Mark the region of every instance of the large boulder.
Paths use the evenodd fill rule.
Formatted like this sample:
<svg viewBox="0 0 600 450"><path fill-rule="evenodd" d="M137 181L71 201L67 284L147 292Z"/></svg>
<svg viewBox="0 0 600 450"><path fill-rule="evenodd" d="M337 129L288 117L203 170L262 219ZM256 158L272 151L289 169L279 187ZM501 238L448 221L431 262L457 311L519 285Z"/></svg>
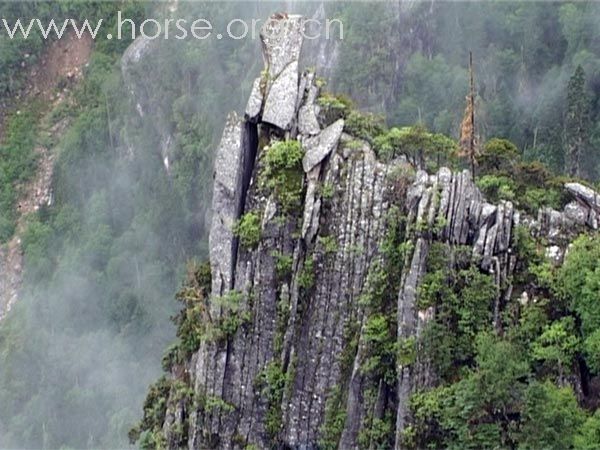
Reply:
<svg viewBox="0 0 600 450"><path fill-rule="evenodd" d="M292 62L298 62L303 42L304 17L300 15L282 15L273 15L265 24L261 30L260 36L263 47L263 55L268 72L269 79L274 79L278 77L285 68L289 66Z"/></svg>
<svg viewBox="0 0 600 450"><path fill-rule="evenodd" d="M295 115L296 109L296 103L298 95L298 61L293 61L281 72L270 87L265 104L262 121L276 126L284 130L289 130Z"/></svg>
<svg viewBox="0 0 600 450"><path fill-rule="evenodd" d="M597 192L592 189L585 186L579 183L565 183L565 189L574 196L577 201L584 204L586 206L595 210L596 211L600 211L600 196Z"/></svg>
<svg viewBox="0 0 600 450"><path fill-rule="evenodd" d="M344 127L344 119L340 119L325 129L319 134L304 140L303 145L305 149L305 155L302 162L304 171L308 172L314 167L321 162L337 147Z"/></svg>

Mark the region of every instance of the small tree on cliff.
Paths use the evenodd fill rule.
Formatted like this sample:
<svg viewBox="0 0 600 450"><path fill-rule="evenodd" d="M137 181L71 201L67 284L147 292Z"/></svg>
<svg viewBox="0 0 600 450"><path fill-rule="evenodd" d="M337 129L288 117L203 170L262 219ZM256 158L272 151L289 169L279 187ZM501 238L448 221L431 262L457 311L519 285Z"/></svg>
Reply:
<svg viewBox="0 0 600 450"><path fill-rule="evenodd" d="M460 140L459 144L461 149L461 156L468 158L471 168L473 179L475 178L475 165L478 152L477 149L478 144L475 129L475 94L473 68L473 63L472 52L469 52L469 94L466 98L467 105L461 126Z"/></svg>
<svg viewBox="0 0 600 450"><path fill-rule="evenodd" d="M585 82L585 73L583 68L579 65L570 79L568 84L567 97L567 108L565 120L565 142L567 162L567 169L570 176L583 176L585 171L586 161L585 163L586 152L589 141L590 113L590 102L586 91Z"/></svg>

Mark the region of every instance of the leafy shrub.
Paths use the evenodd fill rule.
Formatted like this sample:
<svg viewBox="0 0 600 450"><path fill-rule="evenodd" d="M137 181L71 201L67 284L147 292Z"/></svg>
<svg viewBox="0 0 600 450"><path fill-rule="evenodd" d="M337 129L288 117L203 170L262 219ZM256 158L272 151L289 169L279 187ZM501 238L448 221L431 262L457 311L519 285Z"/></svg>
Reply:
<svg viewBox="0 0 600 450"><path fill-rule="evenodd" d="M286 277L291 273L293 261L293 256L285 254L281 252L274 252L273 256L275 259L275 266L278 276L282 277Z"/></svg>
<svg viewBox="0 0 600 450"><path fill-rule="evenodd" d="M513 180L507 176L495 175L483 175L476 182L477 185L489 202L497 203L501 200L513 201L516 197L516 188Z"/></svg>
<svg viewBox="0 0 600 450"><path fill-rule="evenodd" d="M319 236L318 241L321 245L325 253L328 254L336 253L338 249L338 244L336 238L333 236Z"/></svg>
<svg viewBox="0 0 600 450"><path fill-rule="evenodd" d="M248 248L256 248L260 242L261 234L261 220L258 213L252 211L244 214L235 226L233 231L235 235L239 237L242 245Z"/></svg>
<svg viewBox="0 0 600 450"><path fill-rule="evenodd" d="M481 153L477 159L480 171L484 173L493 173L499 171L511 170L509 169L520 160L520 155L516 146L511 142L505 139L493 138L486 142Z"/></svg>
<svg viewBox="0 0 600 450"><path fill-rule="evenodd" d="M385 122L382 117L371 113L366 113L364 114L357 111L353 111L346 117L344 127L345 131L354 136L365 140L371 142L378 136L385 131Z"/></svg>
<svg viewBox="0 0 600 450"><path fill-rule="evenodd" d="M263 398L267 401L268 407L265 425L267 433L273 438L280 432L282 424L282 419L281 404L283 397L285 387L288 380L288 375L282 370L281 365L277 362L272 361L259 373L256 381L257 387Z"/></svg>
<svg viewBox="0 0 600 450"><path fill-rule="evenodd" d="M262 184L272 191L286 212L290 212L296 210L299 206L302 198L303 184L303 180L302 159L304 155L300 142L293 140L275 142L267 148L263 159L265 166L264 170L261 176Z"/></svg>
<svg viewBox="0 0 600 450"><path fill-rule="evenodd" d="M314 269L314 259L309 256L305 261L302 269L298 277L298 284L301 288L305 289L309 289L313 287L314 283L315 276Z"/></svg>
<svg viewBox="0 0 600 450"><path fill-rule="evenodd" d="M400 155L404 155L414 168L425 168L426 161L435 162L434 166L438 166L443 162L451 162L456 158L458 147L455 141L441 134L433 134L427 131L426 128L420 125L416 125L410 127L392 128L385 133L382 133L374 139L374 148L378 156L384 160L388 160Z"/></svg>
<svg viewBox="0 0 600 450"><path fill-rule="evenodd" d="M325 123L326 124L330 124L341 118L347 117L349 113L353 110L354 106L353 102L349 98L342 94L322 93L317 100L317 104L322 107L321 114Z"/></svg>

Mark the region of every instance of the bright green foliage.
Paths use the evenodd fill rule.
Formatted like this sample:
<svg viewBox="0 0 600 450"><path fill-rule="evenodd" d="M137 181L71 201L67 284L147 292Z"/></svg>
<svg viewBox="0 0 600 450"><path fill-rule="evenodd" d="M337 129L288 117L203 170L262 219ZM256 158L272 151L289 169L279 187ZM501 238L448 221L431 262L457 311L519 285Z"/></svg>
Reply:
<svg viewBox="0 0 600 450"><path fill-rule="evenodd" d="M293 255L288 255L280 252L276 252L272 254L275 259L275 266L278 276L283 277L287 277L291 273L293 261Z"/></svg>
<svg viewBox="0 0 600 450"><path fill-rule="evenodd" d="M419 293L419 307L435 308L435 318L424 331L420 345L441 378L437 388L415 394L410 401L415 420L403 437L409 448L446 448L450 449L509 448L537 449L592 448L597 445L597 415L586 419L586 413L578 402L569 381L575 376L587 383L598 370L600 347L598 335L597 265L600 249L598 237L580 236L570 249L563 266L556 271L548 266L543 255L544 246L534 240L527 229L516 228L514 243L518 260L515 285L537 286L536 299L520 305L514 300L505 307L502 321L505 328L501 336L490 333L490 316L479 315L486 308L484 298L485 284L475 284L472 289L458 293L453 284L461 271L442 270L450 259L450 250L439 243L431 247L427 268ZM596 394L591 390L584 395L589 402ZM469 341L474 341L476 346L469 346ZM469 280L477 279L471 274ZM592 372L588 373L582 363Z"/></svg>
<svg viewBox="0 0 600 450"><path fill-rule="evenodd" d="M464 269L453 270L450 266L451 254L455 253L454 260L459 262L460 251L451 249L443 244L437 243L432 245L428 259L428 270L423 279L418 291L418 305L420 309L435 308L436 319L425 328L423 338L425 349L438 373L441 377L450 377L454 370L461 365L470 362L474 355L474 339L477 334L491 326L493 302L497 294L493 279L488 275L483 274L475 267L470 267L468 259Z"/></svg>
<svg viewBox="0 0 600 450"><path fill-rule="evenodd" d="M394 381L396 357L397 356L396 343L388 337L393 334L393 324L384 314L375 314L370 316L365 325L364 332L364 340L369 349L369 354L362 367L364 371L384 378L390 385Z"/></svg>
<svg viewBox="0 0 600 450"><path fill-rule="evenodd" d="M346 412L345 412L341 397L341 389L337 386L329 396L325 408L324 423L320 431L321 437L319 440L319 448L326 450L337 450L340 438L344 429L346 417Z"/></svg>
<svg viewBox="0 0 600 450"><path fill-rule="evenodd" d="M395 128L390 129L387 133L381 135L376 138L374 144L376 152L381 158L390 159L403 154L415 168L425 168L425 164L426 160L436 161L438 165L443 162L449 162L456 156L458 148L456 142L443 135L429 133L422 125L416 125L411 127Z"/></svg>
<svg viewBox="0 0 600 450"><path fill-rule="evenodd" d="M558 271L555 287L557 294L569 303L569 307L581 317L581 327L584 338L600 328L600 269L598 265L600 258L600 239L596 237L590 237L584 235L574 241L562 267Z"/></svg>
<svg viewBox="0 0 600 450"><path fill-rule="evenodd" d="M600 328L591 333L584 341L583 344L583 348L585 356L586 361L593 373L598 374L600 373Z"/></svg>
<svg viewBox="0 0 600 450"><path fill-rule="evenodd" d="M583 340L583 350L590 367L596 374L600 369L598 357L600 348L599 336L600 324L600 270L598 263L600 256L600 239L596 236L592 237L583 235L574 242L562 266L558 271L554 286L558 296L568 303L568 307L580 318L580 330Z"/></svg>
<svg viewBox="0 0 600 450"><path fill-rule="evenodd" d="M239 237L241 244L245 247L252 249L257 247L260 241L261 235L261 220L260 215L256 212L252 211L243 215L236 225L234 227L234 234Z"/></svg>
<svg viewBox="0 0 600 450"><path fill-rule="evenodd" d="M510 327L508 335L511 341L517 345L521 346L524 353L529 353L533 344L547 326L550 320L546 311L547 305L547 301L531 303L523 307L517 322Z"/></svg>
<svg viewBox="0 0 600 450"><path fill-rule="evenodd" d="M330 183L325 183L320 186L319 192L321 196L324 200L328 200L332 199L335 193L335 187Z"/></svg>
<svg viewBox="0 0 600 450"><path fill-rule="evenodd" d="M477 159L479 170L485 173L489 173L497 171L509 171L515 163L520 161L520 155L516 146L511 142L505 139L493 138L484 145L483 150Z"/></svg>
<svg viewBox="0 0 600 450"><path fill-rule="evenodd" d="M503 200L511 201L519 208L535 215L541 207L553 207L559 209L566 204L563 185L566 179L554 176L547 168L539 163L524 163L518 154L513 152L513 145L507 141L494 139L487 144L493 145L490 152L496 147L501 156L491 155L484 156L484 163L481 167L481 175L476 181L479 188L489 201L496 202Z"/></svg>
<svg viewBox="0 0 600 450"><path fill-rule="evenodd" d="M329 254L337 253L339 246L335 236L319 236L318 239L319 244L321 245L324 253Z"/></svg>
<svg viewBox="0 0 600 450"><path fill-rule="evenodd" d="M520 444L519 448L530 450L544 449L557 450L572 448L575 433L584 421L585 415L578 405L574 393L570 387L559 388L547 381L542 383L534 382L529 385L525 393L525 403L522 414L522 425L518 438Z"/></svg>
<svg viewBox="0 0 600 450"><path fill-rule="evenodd" d="M157 382L150 387L147 397L144 403L144 416L141 422L129 432L129 439L133 444L140 439L140 447L146 449L155 449L166 448L166 442L164 436L161 432L167 409L167 402L171 386L170 381L165 377L161 377Z"/></svg>
<svg viewBox="0 0 600 450"><path fill-rule="evenodd" d="M159 381L150 387L148 394L144 403L144 415L142 420L133 428L129 431L128 436L131 444L138 442L140 448L147 450L162 449L167 448L167 442L162 429L168 408L178 404L182 405L184 410L191 409L196 396L194 390L182 381L162 376ZM170 436L170 441L179 447L187 444L189 428L187 422L182 426L174 427ZM199 399L200 406L204 406L205 400Z"/></svg>
<svg viewBox="0 0 600 450"><path fill-rule="evenodd" d="M408 366L414 363L416 359L417 353L417 345L415 337L409 337L398 342L397 359L397 363L402 366Z"/></svg>
<svg viewBox="0 0 600 450"><path fill-rule="evenodd" d="M384 132L385 127L383 117L370 113L361 113L357 111L352 111L346 118L344 126L345 126L345 131L354 136L365 140L371 142L378 136Z"/></svg>
<svg viewBox="0 0 600 450"><path fill-rule="evenodd" d="M303 179L302 160L304 153L300 143L295 140L275 142L267 149L263 157L264 169L261 178L262 182L275 196L286 212L295 212L301 201L303 189Z"/></svg>
<svg viewBox="0 0 600 450"><path fill-rule="evenodd" d="M580 343L578 338L575 334L575 327L573 317L566 317L545 327L542 333L532 345L532 354L534 358L545 362L551 367L557 367L560 379L562 377L565 369L569 367L576 353L579 349Z"/></svg>
<svg viewBox="0 0 600 450"><path fill-rule="evenodd" d="M251 318L251 313L245 310L243 302L243 295L238 291L233 290L228 292L221 297L211 299L211 301L220 307L221 313L219 320L207 329L207 333L205 338L213 340L227 340L233 337L240 327L250 322Z"/></svg>
<svg viewBox="0 0 600 450"><path fill-rule="evenodd" d="M514 201L517 197L516 192L516 187L514 182L509 176L495 175L484 175L477 179L477 186L484 194L488 201L496 203L501 200Z"/></svg>
<svg viewBox="0 0 600 450"><path fill-rule="evenodd" d="M324 117L324 120L326 124L332 123L341 118L344 118L348 116L354 108L353 102L345 95L334 95L326 92L321 94L317 100L317 104L322 108L321 113Z"/></svg>
<svg viewBox="0 0 600 450"><path fill-rule="evenodd" d="M574 438L574 450L595 450L598 446L598 442L600 442L600 411L597 410L594 414L585 421Z"/></svg>
<svg viewBox="0 0 600 450"><path fill-rule="evenodd" d="M508 431L514 426L512 417L522 408L522 399L525 388L524 379L528 371L528 365L513 345L490 334L484 333L476 337L476 366L457 382L447 387L442 387L413 396L410 403L415 415L417 432L414 448L480 449L485 448L510 447L511 437Z"/></svg>
<svg viewBox="0 0 600 450"><path fill-rule="evenodd" d="M282 421L281 403L283 398L284 391L288 378L287 374L282 370L281 365L277 362L273 361L266 366L259 374L256 381L256 387L260 392L262 397L268 406L267 415L265 424L267 432L271 438L275 438L279 433L281 429Z"/></svg>
<svg viewBox="0 0 600 450"><path fill-rule="evenodd" d="M305 261L302 269L298 277L298 282L299 286L303 289L309 289L313 287L315 278L314 267L314 259L309 256Z"/></svg>
<svg viewBox="0 0 600 450"><path fill-rule="evenodd" d="M361 448L371 448L379 450L384 450L388 449L393 445L394 427L394 419L391 412L388 412L383 418L373 417L367 427L363 428L359 434L358 439L358 443Z"/></svg>
<svg viewBox="0 0 600 450"><path fill-rule="evenodd" d="M188 276L185 284L175 296L185 307L172 319L177 326L177 335L179 342L168 351L163 360L164 370L169 370L173 365L182 363L196 351L205 335L208 315L208 302L211 285L211 273L209 263L198 265L191 264L188 268Z"/></svg>

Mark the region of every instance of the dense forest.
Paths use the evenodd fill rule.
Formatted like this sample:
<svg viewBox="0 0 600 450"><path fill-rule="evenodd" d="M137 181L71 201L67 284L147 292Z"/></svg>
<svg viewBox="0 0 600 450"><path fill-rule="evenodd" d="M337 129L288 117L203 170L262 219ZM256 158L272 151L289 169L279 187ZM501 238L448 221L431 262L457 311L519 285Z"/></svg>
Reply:
<svg viewBox="0 0 600 450"><path fill-rule="evenodd" d="M36 65L49 43L39 39L11 40L0 32L0 243L8 242L16 231L19 188L37 174L36 145L48 146L55 154L52 204L29 216L22 240L25 265L21 298L0 326L0 446L10 448L113 448L127 446L127 433L140 418L145 390L160 373L162 353L176 337L176 328L169 319L180 307L172 298L185 276L187 262L206 259L213 155L228 110L241 110L261 67L258 43L249 40L159 41L150 48L151 56L130 67L121 61L130 41L97 39L83 79L69 91L67 100L56 107L27 94L27 69ZM355 106L363 112L358 129L385 161L400 152L434 170L442 163L458 168L468 166L455 154L468 87L468 52L473 52L477 138L482 143L476 171L477 184L490 201L508 200L532 215L542 206L561 208L565 202L560 183L573 177L595 186L600 176L600 4L593 2L553 3L537 2L428 2L411 3L325 3L326 15L343 20L345 37L330 49L334 64L321 105L347 117ZM535 292L535 301L506 305L501 318L494 322L492 281L459 256L460 249L441 246L430 253L427 276L419 292L419 302L437 310L420 351L430 358L438 376L437 387L411 396L412 425L405 431L407 448L597 448L599 440L600 309L598 300L600 240L593 235L577 238L562 267L553 268L533 238L521 231L518 249L525 262L514 283ZM162 2L46 2L0 2L1 18L104 18L113 28L117 9L133 19L173 14L185 17L205 16L222 25L232 18L268 17L273 11L290 9L312 16L320 5L294 2L291 6L271 3L181 2L174 14ZM371 324L374 361L385 378L389 354L402 353L381 331L390 325L381 316ZM388 422L372 426L371 448L390 448ZM52 133L58 123L64 132Z"/></svg>

